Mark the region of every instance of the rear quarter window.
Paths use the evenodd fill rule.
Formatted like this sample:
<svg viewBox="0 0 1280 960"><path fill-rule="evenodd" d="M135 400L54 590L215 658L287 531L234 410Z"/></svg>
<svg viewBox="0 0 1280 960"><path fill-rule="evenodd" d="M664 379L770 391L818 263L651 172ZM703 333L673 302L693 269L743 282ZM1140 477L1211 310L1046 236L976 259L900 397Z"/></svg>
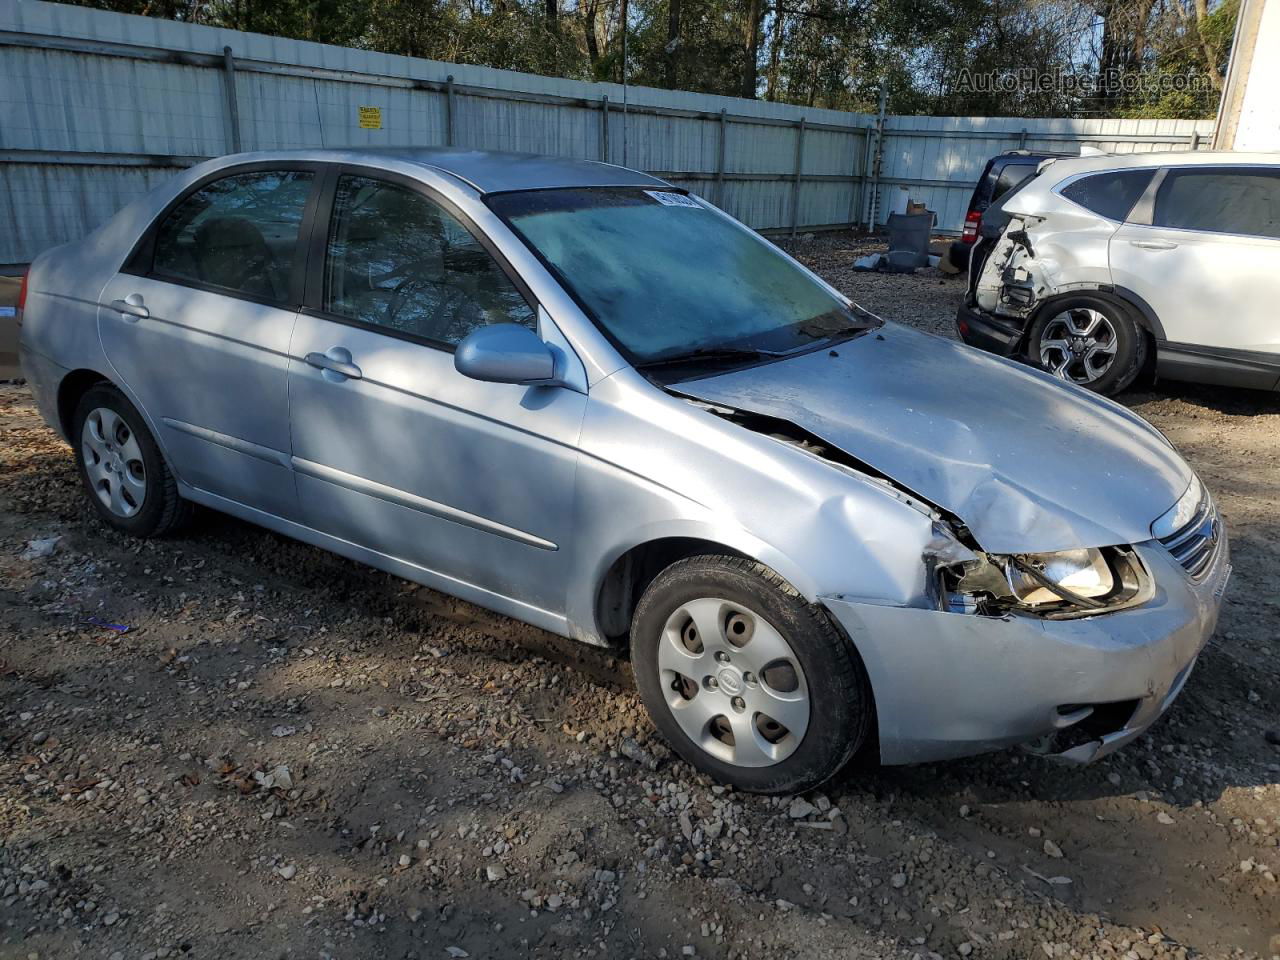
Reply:
<svg viewBox="0 0 1280 960"><path fill-rule="evenodd" d="M1034 175L1037 169L1037 163L1019 163L1006 165L997 178L991 199L993 203L999 200L1012 189L1018 186Z"/></svg>
<svg viewBox="0 0 1280 960"><path fill-rule="evenodd" d="M1154 174L1155 170L1128 170L1095 174L1079 178L1060 190L1062 196L1105 218L1120 222L1124 221L1149 184Z"/></svg>

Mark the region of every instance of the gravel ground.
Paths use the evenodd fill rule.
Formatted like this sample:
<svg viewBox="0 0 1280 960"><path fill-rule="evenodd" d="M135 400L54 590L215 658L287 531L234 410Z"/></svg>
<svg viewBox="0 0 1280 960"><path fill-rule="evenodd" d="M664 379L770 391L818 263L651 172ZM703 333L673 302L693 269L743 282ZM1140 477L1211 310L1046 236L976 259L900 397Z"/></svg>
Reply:
<svg viewBox="0 0 1280 960"><path fill-rule="evenodd" d="M1176 708L1145 738L1090 769L1061 768L1014 752L899 770L856 765L822 793L772 800L725 791L670 756L644 716L624 662L213 513L180 539L139 544L97 524L80 497L68 448L40 423L24 387L0 386L0 957L157 958L742 957L1035 958L1271 957L1280 951L1280 749L1265 738L1280 725L1280 683L1275 648L1280 579L1279 397L1169 384L1124 399L1171 437L1219 497L1234 539L1236 572L1220 628ZM867 245L845 236L797 242L793 250L872 311L948 335L961 281L929 272L911 277L853 273L848 265ZM89 616L131 627L126 633L84 623Z"/></svg>

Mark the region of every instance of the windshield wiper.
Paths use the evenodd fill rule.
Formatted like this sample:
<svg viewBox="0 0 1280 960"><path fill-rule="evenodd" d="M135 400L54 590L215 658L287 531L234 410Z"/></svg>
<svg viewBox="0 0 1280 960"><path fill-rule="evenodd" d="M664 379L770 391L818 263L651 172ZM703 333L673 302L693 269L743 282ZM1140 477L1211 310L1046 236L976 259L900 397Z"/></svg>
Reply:
<svg viewBox="0 0 1280 960"><path fill-rule="evenodd" d="M682 353L656 358L637 364L637 369L648 369L656 367L698 363L713 363L717 361L751 361L776 358L788 356L788 352L766 350L754 348L700 348Z"/></svg>

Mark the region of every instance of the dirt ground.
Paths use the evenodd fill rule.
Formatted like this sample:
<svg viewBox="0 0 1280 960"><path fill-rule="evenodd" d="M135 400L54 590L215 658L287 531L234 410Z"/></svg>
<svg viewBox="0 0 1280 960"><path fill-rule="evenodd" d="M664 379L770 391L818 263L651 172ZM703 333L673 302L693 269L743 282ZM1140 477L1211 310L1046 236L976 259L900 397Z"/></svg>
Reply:
<svg viewBox="0 0 1280 960"><path fill-rule="evenodd" d="M821 793L773 800L725 791L672 758L655 737L620 658L576 646L352 563L213 513L178 540L137 543L104 529L81 500L68 448L41 424L23 386L0 386L0 958L371 958L528 957L908 958L1269 957L1280 952L1280 745L1280 662L1276 657L1280 588L1280 396L1166 384L1128 394L1123 401L1168 434L1217 495L1232 533L1235 570L1220 628L1175 709L1145 738L1089 769L1067 769L1013 752L898 770L856 765ZM849 263L864 246L841 236L795 243L795 251L872 311L948 335L961 282L932 273L906 277L851 273ZM50 555L29 542L59 537Z"/></svg>

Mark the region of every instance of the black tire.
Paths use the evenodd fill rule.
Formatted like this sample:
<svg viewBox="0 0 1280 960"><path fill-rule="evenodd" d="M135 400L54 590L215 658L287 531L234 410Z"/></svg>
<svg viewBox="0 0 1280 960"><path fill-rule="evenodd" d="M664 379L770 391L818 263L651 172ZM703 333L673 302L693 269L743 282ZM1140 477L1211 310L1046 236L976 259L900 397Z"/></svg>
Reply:
<svg viewBox="0 0 1280 960"><path fill-rule="evenodd" d="M189 522L194 510L193 504L180 497L175 479L139 412L119 390L106 383L91 387L81 398L73 415L70 436L79 474L88 500L102 520L114 529L141 538L161 537L175 532ZM110 410L123 422L127 436L131 435L141 452L145 490L133 516L118 516L100 497L97 482L90 475L91 464L86 459L97 456L84 440L86 420L98 410Z"/></svg>
<svg viewBox="0 0 1280 960"><path fill-rule="evenodd" d="M1141 372L1146 362L1148 350L1148 337L1128 309L1109 297L1087 294L1077 294L1050 301L1038 310L1028 333L1026 355L1030 363L1060 378L1106 396L1117 394L1129 386ZM1113 333L1114 356L1109 365L1096 376L1086 367L1080 355L1071 360L1065 370L1057 370L1043 359L1045 342L1061 342L1062 318L1067 313L1087 317L1084 311L1095 311L1103 317ZM1050 356L1063 359L1067 354L1059 348L1050 347Z"/></svg>
<svg viewBox="0 0 1280 960"><path fill-rule="evenodd" d="M637 687L658 730L687 762L718 780L745 791L768 794L798 793L815 787L832 778L863 745L874 725L874 706L864 667L855 649L822 608L807 603L794 588L769 568L750 560L724 556L698 556L676 562L660 573L646 589L632 619L631 655ZM667 622L690 601L717 599L750 612L774 628L790 647L802 671L809 708L807 729L785 758L764 766L744 766L725 761L704 749L685 732L668 702L668 690L678 690L677 683L666 684L659 662L659 645L667 641ZM721 696L726 691L703 688L693 696Z"/></svg>

